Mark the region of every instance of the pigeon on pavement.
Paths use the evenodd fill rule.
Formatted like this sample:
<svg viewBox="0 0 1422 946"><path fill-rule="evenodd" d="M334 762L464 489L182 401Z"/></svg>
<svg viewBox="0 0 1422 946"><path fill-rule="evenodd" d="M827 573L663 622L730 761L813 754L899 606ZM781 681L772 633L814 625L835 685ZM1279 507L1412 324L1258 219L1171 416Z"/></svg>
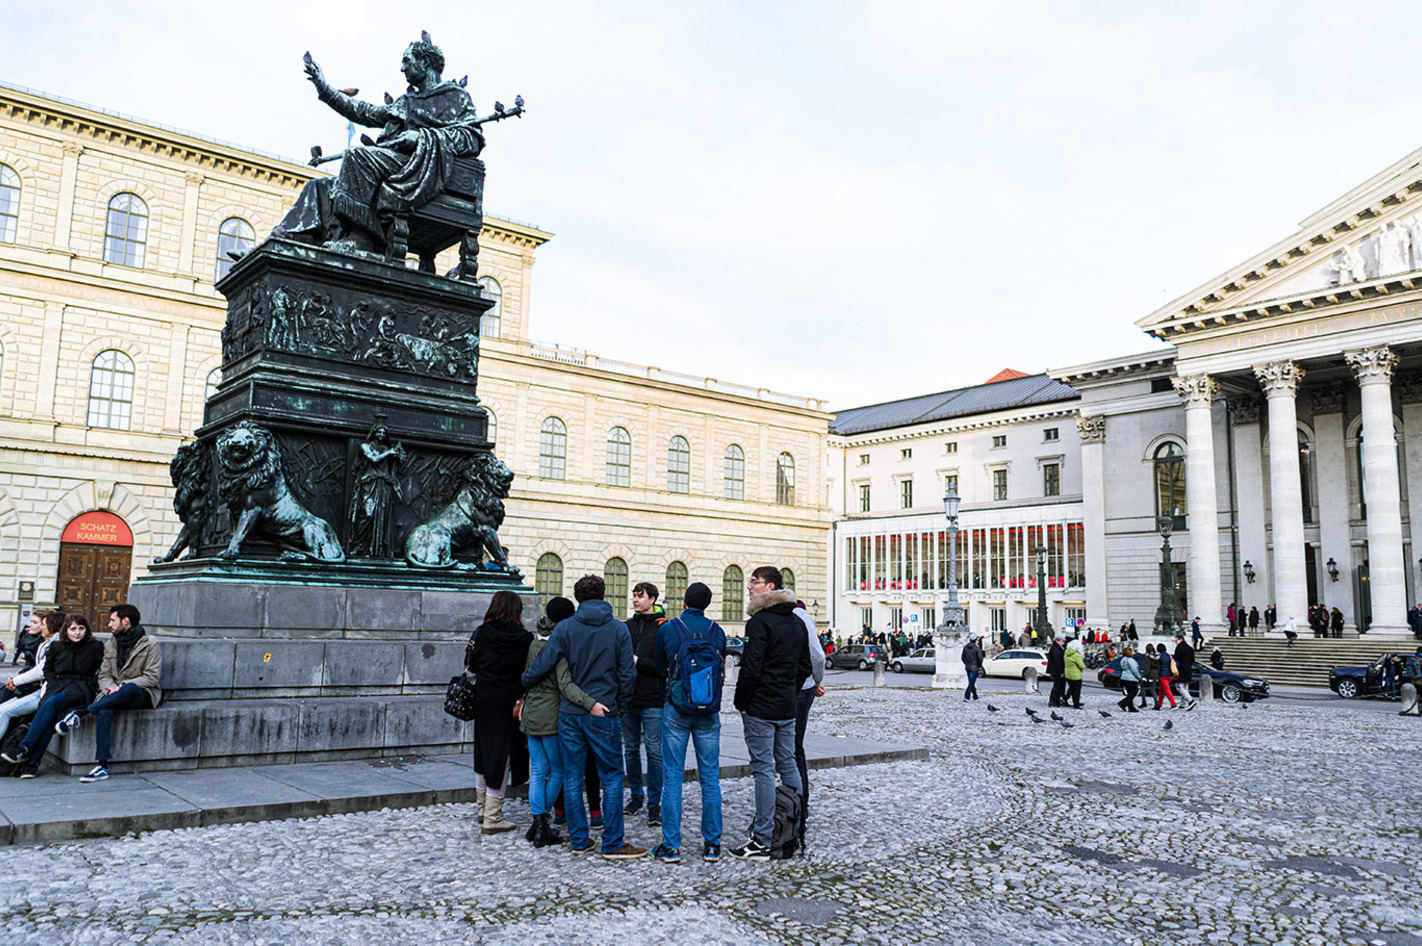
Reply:
<svg viewBox="0 0 1422 946"><path fill-rule="evenodd" d="M1027 715L1030 717L1035 717L1038 715L1036 711L1030 707L1025 709L1026 716Z"/></svg>
<svg viewBox="0 0 1422 946"><path fill-rule="evenodd" d="M1054 711L1050 713L1050 718L1055 721L1062 721L1064 718L1059 715Z"/></svg>
<svg viewBox="0 0 1422 946"><path fill-rule="evenodd" d="M1099 715L1103 718L1112 718L1112 714L1110 714L1106 711L1098 710Z"/></svg>
<svg viewBox="0 0 1422 946"><path fill-rule="evenodd" d="M1162 729L1169 730L1173 729L1173 720L1167 720L1164 725Z"/></svg>
<svg viewBox="0 0 1422 946"><path fill-rule="evenodd" d="M1031 717L1031 721L1035 724L1041 724L1047 721L1038 716L1034 715Z"/></svg>
<svg viewBox="0 0 1422 946"><path fill-rule="evenodd" d="M998 707L995 706L989 702L986 706L987 710L992 713L995 713L1000 711Z"/></svg>
<svg viewBox="0 0 1422 946"><path fill-rule="evenodd" d="M1074 728L1074 724L1071 723L1063 719L1059 721L1060 727L1067 729Z"/></svg>

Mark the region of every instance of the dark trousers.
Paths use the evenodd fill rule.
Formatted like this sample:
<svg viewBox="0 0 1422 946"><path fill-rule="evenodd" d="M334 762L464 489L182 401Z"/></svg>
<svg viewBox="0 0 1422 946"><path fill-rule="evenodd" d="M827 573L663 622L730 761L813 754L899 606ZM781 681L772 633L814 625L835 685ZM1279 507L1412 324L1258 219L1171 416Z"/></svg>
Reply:
<svg viewBox="0 0 1422 946"><path fill-rule="evenodd" d="M815 692L813 688L799 690L796 697L796 708L794 746L795 762L800 775L802 790L801 798L802 808L802 830L804 817L807 813L810 792L807 774L807 763L804 748L804 740L810 711L815 698Z"/></svg>
<svg viewBox="0 0 1422 946"><path fill-rule="evenodd" d="M1070 702L1070 704L1076 708L1082 708L1081 696L1082 680L1080 679L1066 681L1067 691L1065 702Z"/></svg>
<svg viewBox="0 0 1422 946"><path fill-rule="evenodd" d="M1140 687L1139 682L1130 680L1123 680L1124 698L1117 703L1122 709L1131 712L1137 712L1134 702L1138 694Z"/></svg>
<svg viewBox="0 0 1422 946"><path fill-rule="evenodd" d="M1052 687L1049 696L1049 706L1059 706L1063 704L1066 687L1066 680L1059 676L1054 678Z"/></svg>
<svg viewBox="0 0 1422 946"><path fill-rule="evenodd" d="M92 714L96 717L96 762L107 765L111 758L111 730L114 711L152 708L150 699L146 691L132 683L125 683L116 690L101 697L86 708L79 711L79 715Z"/></svg>
<svg viewBox="0 0 1422 946"><path fill-rule="evenodd" d="M980 672L979 670L967 671L968 683L967 687L965 691L964 700L974 699L973 700L979 699L976 688L976 681Z"/></svg>
<svg viewBox="0 0 1422 946"><path fill-rule="evenodd" d="M85 705L88 700L88 692L81 686L73 685L57 693L46 697L36 712L29 729L19 748L28 758L27 769L37 771L50 740L55 735L54 724L71 709Z"/></svg>

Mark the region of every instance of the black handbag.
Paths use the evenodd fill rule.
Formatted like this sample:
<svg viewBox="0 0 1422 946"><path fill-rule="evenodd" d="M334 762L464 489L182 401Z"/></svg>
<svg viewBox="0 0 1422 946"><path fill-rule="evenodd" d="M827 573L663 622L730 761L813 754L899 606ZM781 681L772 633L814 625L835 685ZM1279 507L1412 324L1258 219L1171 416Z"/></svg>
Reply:
<svg viewBox="0 0 1422 946"><path fill-rule="evenodd" d="M475 707L474 698L475 690L473 678L467 674L462 674L452 678L448 687L444 704L444 712L455 718L466 722L475 719Z"/></svg>

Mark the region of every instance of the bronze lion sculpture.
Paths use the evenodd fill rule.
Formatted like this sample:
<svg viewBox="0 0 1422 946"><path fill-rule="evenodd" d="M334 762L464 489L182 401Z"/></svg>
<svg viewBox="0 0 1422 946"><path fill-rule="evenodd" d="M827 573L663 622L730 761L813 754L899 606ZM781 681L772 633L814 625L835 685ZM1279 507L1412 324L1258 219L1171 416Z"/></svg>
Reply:
<svg viewBox="0 0 1422 946"><path fill-rule="evenodd" d="M208 454L199 443L181 445L170 463L170 478L175 490L173 507L182 524L178 535L167 553L155 559L155 565L175 560L183 549L188 549L187 559L198 555L200 541L205 531L208 518Z"/></svg>
<svg viewBox="0 0 1422 946"><path fill-rule="evenodd" d="M254 531L273 540L283 548L283 559L309 558L325 562L342 562L345 555L335 531L327 521L309 512L290 493L282 468L279 449L271 431L244 420L223 433L217 441L219 495L236 520L229 545L217 556L228 560L237 557L243 544Z"/></svg>
<svg viewBox="0 0 1422 946"><path fill-rule="evenodd" d="M426 568L482 568L492 571L512 571L497 534L505 515L504 500L508 495L514 473L492 453L480 453L471 458L461 472L461 486L454 499L434 517L414 528L407 537L404 547L406 562L412 566ZM472 556L476 561L462 564L458 559L459 555ZM491 561L481 566L478 561L485 551Z"/></svg>

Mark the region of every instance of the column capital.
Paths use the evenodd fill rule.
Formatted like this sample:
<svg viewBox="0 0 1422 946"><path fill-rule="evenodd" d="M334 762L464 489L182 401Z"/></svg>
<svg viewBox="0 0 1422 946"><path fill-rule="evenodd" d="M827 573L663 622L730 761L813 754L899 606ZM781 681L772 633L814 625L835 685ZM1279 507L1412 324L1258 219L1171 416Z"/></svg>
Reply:
<svg viewBox="0 0 1422 946"><path fill-rule="evenodd" d="M1305 370L1293 361L1282 361L1253 366L1253 372L1268 397L1294 397L1305 375Z"/></svg>
<svg viewBox="0 0 1422 946"><path fill-rule="evenodd" d="M1171 378L1171 382L1177 393L1185 402L1187 408L1204 406L1208 407L1214 396L1218 394L1220 386L1218 381L1206 374L1198 374L1189 376Z"/></svg>
<svg viewBox="0 0 1422 946"><path fill-rule="evenodd" d="M1344 395L1342 382L1332 382L1309 388L1309 393L1312 415L1323 415L1341 413L1343 409Z"/></svg>
<svg viewBox="0 0 1422 946"><path fill-rule="evenodd" d="M192 171L187 171L184 176L187 184L195 186L198 186L204 183L206 179L204 175L198 172Z"/></svg>
<svg viewBox="0 0 1422 946"><path fill-rule="evenodd" d="M1229 409L1233 417L1234 424L1238 425L1259 423L1261 411L1261 400L1255 395L1238 395L1230 398L1228 402Z"/></svg>
<svg viewBox="0 0 1422 946"><path fill-rule="evenodd" d="M77 158L85 152L84 146L77 142L67 141L62 144L62 151L64 155Z"/></svg>
<svg viewBox="0 0 1422 946"><path fill-rule="evenodd" d="M1344 353L1345 360L1354 373L1359 385L1378 384L1389 384L1398 359L1391 348L1384 345Z"/></svg>
<svg viewBox="0 0 1422 946"><path fill-rule="evenodd" d="M1106 435L1106 418L1103 414L1093 416L1077 416L1076 421L1080 442L1084 444L1091 443L1103 443Z"/></svg>

